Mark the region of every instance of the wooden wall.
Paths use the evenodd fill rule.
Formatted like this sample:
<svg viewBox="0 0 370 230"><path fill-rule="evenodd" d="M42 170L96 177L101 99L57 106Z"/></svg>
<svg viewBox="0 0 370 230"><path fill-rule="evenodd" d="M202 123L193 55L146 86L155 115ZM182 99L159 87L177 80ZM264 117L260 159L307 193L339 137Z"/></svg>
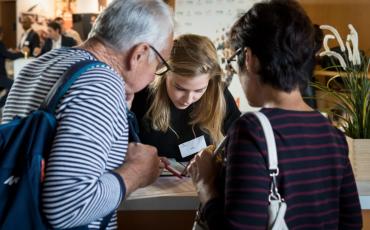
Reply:
<svg viewBox="0 0 370 230"><path fill-rule="evenodd" d="M369 55L370 51L370 0L298 0L303 6L313 22L317 24L328 24L333 26L337 28L343 39L345 39L349 31L348 28L348 24L351 23L356 29L359 35L359 47L363 50ZM329 44L332 45L337 46L337 44L333 43Z"/></svg>
<svg viewBox="0 0 370 230"><path fill-rule="evenodd" d="M16 17L15 0L0 0L0 26L2 26L4 32L3 41L8 48L12 47L16 47L16 36L15 29Z"/></svg>

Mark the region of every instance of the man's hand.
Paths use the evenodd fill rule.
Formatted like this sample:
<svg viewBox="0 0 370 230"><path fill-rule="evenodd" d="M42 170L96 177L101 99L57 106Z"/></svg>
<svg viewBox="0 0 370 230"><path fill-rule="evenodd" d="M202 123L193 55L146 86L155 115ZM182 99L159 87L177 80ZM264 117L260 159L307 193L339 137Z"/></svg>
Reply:
<svg viewBox="0 0 370 230"><path fill-rule="evenodd" d="M155 147L138 143L129 143L128 150L126 155L125 162L120 168L116 169L116 172L120 174L125 182L126 188L126 196L137 189L137 188L144 187L154 182L158 177L163 167L157 154L157 150Z"/></svg>

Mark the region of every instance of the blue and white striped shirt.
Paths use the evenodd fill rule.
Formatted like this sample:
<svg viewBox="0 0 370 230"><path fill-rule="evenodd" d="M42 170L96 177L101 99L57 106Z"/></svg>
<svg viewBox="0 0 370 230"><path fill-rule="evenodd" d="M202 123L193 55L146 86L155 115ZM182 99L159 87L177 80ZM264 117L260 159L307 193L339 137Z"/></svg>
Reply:
<svg viewBox="0 0 370 230"><path fill-rule="evenodd" d="M65 94L57 108L56 115L58 126L52 149L48 160L43 188L43 210L50 224L55 228L70 228L76 226L88 224L90 229L99 228L102 218L116 209L125 195L125 189L121 179L109 171L120 166L124 160L128 145L128 129L124 83L122 77L110 67L104 66L98 66L83 73ZM89 52L80 49L62 48L53 50L36 59L21 70L14 83L7 100L3 115L3 123L9 122L16 115L23 117L37 109L59 77L76 62L83 60L96 60ZM116 214L111 219L107 229L117 229Z"/></svg>

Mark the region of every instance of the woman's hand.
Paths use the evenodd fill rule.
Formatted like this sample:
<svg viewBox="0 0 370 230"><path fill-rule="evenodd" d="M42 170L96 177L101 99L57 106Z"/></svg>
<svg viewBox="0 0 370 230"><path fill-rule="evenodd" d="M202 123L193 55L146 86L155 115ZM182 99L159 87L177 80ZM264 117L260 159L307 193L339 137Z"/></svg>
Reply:
<svg viewBox="0 0 370 230"><path fill-rule="evenodd" d="M187 170L188 174L192 177L193 182L196 187L200 201L203 205L204 204L211 199L217 197L218 195L216 184L217 175L218 175L221 164L216 161L212 154L213 150L212 148L211 152L208 148L199 152L191 161L189 166Z"/></svg>

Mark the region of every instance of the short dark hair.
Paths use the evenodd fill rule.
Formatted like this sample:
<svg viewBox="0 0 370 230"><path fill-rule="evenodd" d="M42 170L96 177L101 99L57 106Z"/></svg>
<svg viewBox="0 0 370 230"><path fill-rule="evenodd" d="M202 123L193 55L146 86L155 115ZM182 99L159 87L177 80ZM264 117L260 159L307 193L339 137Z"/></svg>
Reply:
<svg viewBox="0 0 370 230"><path fill-rule="evenodd" d="M48 27L49 27L55 30L55 31L59 31L60 34L61 32L61 28L60 24L54 21L53 21L49 23L48 22Z"/></svg>
<svg viewBox="0 0 370 230"><path fill-rule="evenodd" d="M56 21L63 21L65 20L61 17L57 17L53 20Z"/></svg>
<svg viewBox="0 0 370 230"><path fill-rule="evenodd" d="M260 62L260 68L259 73L262 83L270 85L274 88L288 92L298 87L303 89L307 84L313 71L312 60L314 57L315 44L313 24L301 6L295 0L271 0L262 2L256 4L235 23L232 28L230 34L230 41L232 46L235 50L239 48L249 47ZM243 71L244 61L244 52L239 58L239 65Z"/></svg>
<svg viewBox="0 0 370 230"><path fill-rule="evenodd" d="M313 25L314 29L314 52L316 53L322 48L323 44L324 34L322 30L321 30L319 25L317 24L315 24Z"/></svg>

